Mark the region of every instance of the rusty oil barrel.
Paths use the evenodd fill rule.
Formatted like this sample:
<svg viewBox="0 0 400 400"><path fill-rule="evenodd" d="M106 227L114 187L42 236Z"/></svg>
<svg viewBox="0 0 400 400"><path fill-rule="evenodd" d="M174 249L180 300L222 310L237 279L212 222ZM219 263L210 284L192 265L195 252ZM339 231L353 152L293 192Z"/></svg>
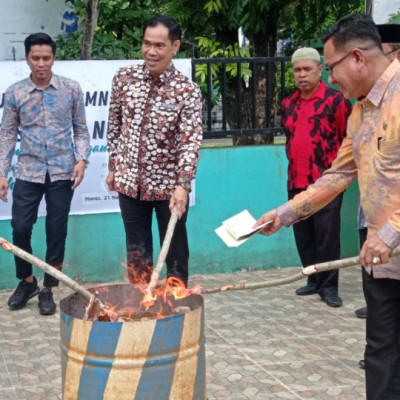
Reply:
<svg viewBox="0 0 400 400"><path fill-rule="evenodd" d="M158 319L143 318L131 321L120 322L86 321L82 319L88 302L77 294L73 294L60 301L61 316L60 321L63 400L206 400L204 314L203 298L199 295L194 295L175 301L174 307L183 307L187 311ZM120 305L122 298L125 305L137 299L142 293L131 284L105 286L97 288L100 300Z"/></svg>

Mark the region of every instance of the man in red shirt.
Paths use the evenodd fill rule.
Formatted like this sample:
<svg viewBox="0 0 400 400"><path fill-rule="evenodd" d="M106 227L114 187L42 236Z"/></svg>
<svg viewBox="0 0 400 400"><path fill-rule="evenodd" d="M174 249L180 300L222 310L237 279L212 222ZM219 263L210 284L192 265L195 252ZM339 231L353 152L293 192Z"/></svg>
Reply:
<svg viewBox="0 0 400 400"><path fill-rule="evenodd" d="M311 48L300 48L293 53L292 60L295 83L298 90L293 94L282 101L281 108L282 123L286 137L286 153L289 161L288 172L288 195L290 199L305 189L322 175L325 170L329 168L336 157L339 148L346 133L347 119L351 111L351 104L340 92L328 87L321 81L321 77L323 68L318 50ZM342 201L342 194L325 207L306 220L300 221L293 225L296 244L302 264L306 266L340 258L340 212ZM296 290L296 295L309 295L318 293L323 301L332 307L340 307L343 303L338 294L338 270L311 275L308 279L307 285Z"/></svg>

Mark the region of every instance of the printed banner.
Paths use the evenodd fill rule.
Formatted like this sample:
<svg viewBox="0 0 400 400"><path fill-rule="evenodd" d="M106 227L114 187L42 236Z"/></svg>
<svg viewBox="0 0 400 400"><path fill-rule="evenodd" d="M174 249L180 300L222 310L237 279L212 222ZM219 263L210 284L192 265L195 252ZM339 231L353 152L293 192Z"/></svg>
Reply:
<svg viewBox="0 0 400 400"><path fill-rule="evenodd" d="M123 66L144 62L140 60L116 60L112 61L56 61L53 68L55 74L71 78L79 82L84 93L87 123L91 138L89 162L83 182L75 191L71 207L71 214L83 214L119 211L118 194L108 190L105 180L108 173L108 158L106 142L107 122L112 78L118 69ZM0 121L3 113L5 91L12 84L30 75L29 68L25 62L0 62ZM0 200L0 219L9 219L11 215L12 189L15 182L11 172L8 177L10 189L8 195L9 202L5 203ZM173 61L177 69L187 76L191 78L191 59L178 59ZM189 206L194 204L195 192L193 183ZM43 200L39 210L39 215L45 215L45 205ZM16 155L13 160L13 166L16 161ZM15 152L18 154L18 144Z"/></svg>
<svg viewBox="0 0 400 400"><path fill-rule="evenodd" d="M74 32L78 26L78 20L74 11L74 0L0 0L0 61L19 61L25 59L25 54L23 41L29 34L39 32L45 32L55 39L59 34Z"/></svg>

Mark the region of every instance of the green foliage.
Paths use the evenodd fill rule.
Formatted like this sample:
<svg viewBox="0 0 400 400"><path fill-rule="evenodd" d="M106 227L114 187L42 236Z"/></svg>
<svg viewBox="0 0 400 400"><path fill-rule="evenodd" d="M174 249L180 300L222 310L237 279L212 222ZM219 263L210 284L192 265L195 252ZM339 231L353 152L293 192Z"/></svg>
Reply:
<svg viewBox="0 0 400 400"><path fill-rule="evenodd" d="M207 12L209 16L212 12L220 13L218 12L220 12L222 8L222 4L220 0L211 0L205 4L204 8Z"/></svg>
<svg viewBox="0 0 400 400"><path fill-rule="evenodd" d="M100 0L100 11L98 25L95 32L92 54L94 58L140 57L140 48L144 21L156 13L165 13L175 16L183 28L182 52L178 57L186 56L195 57L209 57L208 50L212 58L222 56L213 54L219 49L203 49L207 46L200 47L196 38L201 36L220 43L220 52L240 53L240 49L229 48L237 41L237 28L242 27L247 38L251 41L253 52L259 56L273 55L275 47L269 43L275 42L277 33L279 38L290 39L294 47L303 43L305 39L317 38L326 27L345 14L362 10L364 5L364 0L355 0L331 2L325 2L318 0ZM79 58L82 32L62 37L59 41L59 58ZM86 17L86 11L82 0L75 0L75 11L80 20L80 25L84 24ZM268 41L269 54L263 53L264 49L259 46ZM232 66L232 72L236 71Z"/></svg>
<svg viewBox="0 0 400 400"><path fill-rule="evenodd" d="M227 30L236 30L241 27L247 38L251 40L260 35L267 35L274 33L278 15L280 11L289 3L294 0L210 0L205 3L204 8L207 12L209 20L215 28L215 32Z"/></svg>
<svg viewBox="0 0 400 400"><path fill-rule="evenodd" d="M390 18L388 22L390 24L400 24L400 7L399 10L395 13L390 14Z"/></svg>
<svg viewBox="0 0 400 400"><path fill-rule="evenodd" d="M121 59L125 58L132 59L136 59L141 58L141 53L140 44L133 46L128 42L121 41L110 35L96 28L94 35L92 50L92 59ZM57 46L56 58L60 60L76 60L80 59L80 54L83 34L81 30L64 36L59 35L56 40Z"/></svg>
<svg viewBox="0 0 400 400"><path fill-rule="evenodd" d="M245 58L250 57L250 51L249 47L239 47L238 42L223 48L220 42L204 37L196 37L196 38L200 52L205 58ZM222 64L211 64L211 96L212 104L215 105L218 103L221 93L221 88L220 83L222 71ZM207 84L208 68L207 64L197 64L195 73L196 81L202 90L203 98L207 96L208 90ZM227 63L226 66L227 79L237 77L238 72L237 63ZM247 63L241 63L241 77L244 81L247 84L252 74L252 72Z"/></svg>
<svg viewBox="0 0 400 400"><path fill-rule="evenodd" d="M108 33L112 33L117 39L125 41L132 39L141 42L141 35L144 22L154 14L162 11L157 6L157 1L143 0L100 0L100 12L98 26L100 29ZM135 28L139 34L133 36L128 34L129 29L130 30L134 31Z"/></svg>
<svg viewBox="0 0 400 400"><path fill-rule="evenodd" d="M152 14L162 12L161 8L157 5L158 1L144 0L100 0L100 12L97 26L95 29L92 48L92 57L98 59L141 58L141 48L143 24ZM80 31L67 35L57 37L58 48L57 55L58 59L79 59L82 45L83 35L82 30L86 20L86 11L82 0L76 0L75 5L75 12L79 19L80 23Z"/></svg>
<svg viewBox="0 0 400 400"><path fill-rule="evenodd" d="M294 49L303 45L306 40L313 39L318 39L325 30L337 20L345 15L357 12L363 12L365 7L364 0L356 0L331 2L316 0L299 1L291 1L289 5L281 10L279 17L278 32L278 39L290 39L290 45L285 54L291 54Z"/></svg>
<svg viewBox="0 0 400 400"><path fill-rule="evenodd" d="M292 65L291 63L286 63L285 66L285 89L284 93L282 93L281 88L281 84L280 80L277 80L277 81L278 91L277 89L278 97L277 104L281 105L280 104L284 97L286 97L292 93L297 89L295 83ZM281 65L279 62L277 69L277 76L281 76Z"/></svg>
<svg viewBox="0 0 400 400"><path fill-rule="evenodd" d="M57 48L56 55L57 60L76 60L80 59L80 54L82 39L82 32L73 32L75 33L70 33L66 35L59 35L56 39Z"/></svg>

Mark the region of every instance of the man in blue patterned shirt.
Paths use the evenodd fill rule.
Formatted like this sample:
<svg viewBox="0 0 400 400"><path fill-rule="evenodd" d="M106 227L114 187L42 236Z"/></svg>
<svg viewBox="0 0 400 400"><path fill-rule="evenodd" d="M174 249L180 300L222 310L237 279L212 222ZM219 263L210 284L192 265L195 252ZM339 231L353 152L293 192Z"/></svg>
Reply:
<svg viewBox="0 0 400 400"><path fill-rule="evenodd" d="M12 195L13 199L11 224L13 229L13 243L28 252L32 253L31 238L33 226L37 219L39 205L44 194L46 203L46 235L47 243L46 262L58 269L62 268L67 232L68 216L74 190L81 182L83 178L89 149L89 135L86 123L83 95L79 84L73 80L52 74L52 67L54 63L56 46L55 42L46 33L36 33L28 36L25 40L26 59L31 71L31 76L12 85L6 91L0 138L0 199L7 202L8 182L7 178L18 137L20 137L20 149L17 162L14 168L15 183ZM16 257L16 277L21 280L17 288L9 299L8 305L12 310L24 307L29 299L39 293L39 310L42 315L54 314L56 310L51 288L59 285L57 280L45 273L43 288L40 294L36 278L32 274L32 264Z"/></svg>

